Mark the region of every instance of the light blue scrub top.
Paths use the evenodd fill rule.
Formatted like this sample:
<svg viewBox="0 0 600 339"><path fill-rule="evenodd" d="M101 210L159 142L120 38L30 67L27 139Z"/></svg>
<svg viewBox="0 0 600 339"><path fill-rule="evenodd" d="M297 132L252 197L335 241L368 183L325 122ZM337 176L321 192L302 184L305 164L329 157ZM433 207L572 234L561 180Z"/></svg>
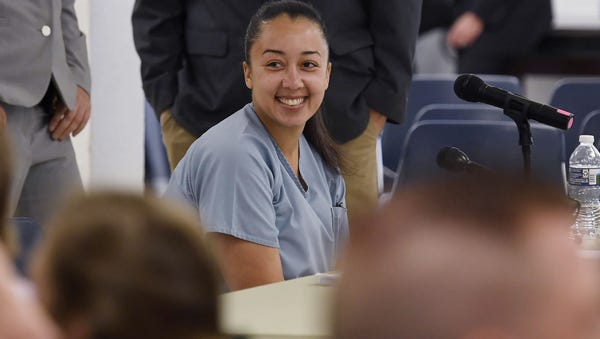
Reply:
<svg viewBox="0 0 600 339"><path fill-rule="evenodd" d="M348 237L348 224L345 203L345 184L339 172L328 167L302 135L300 142L299 172L309 188L305 191L281 151L259 119L251 103L209 130L196 141L192 145L173 173L165 195L177 199L183 199L192 204L198 211L203 225L207 231L227 234L247 241L279 249L285 280L333 270L339 252Z"/></svg>

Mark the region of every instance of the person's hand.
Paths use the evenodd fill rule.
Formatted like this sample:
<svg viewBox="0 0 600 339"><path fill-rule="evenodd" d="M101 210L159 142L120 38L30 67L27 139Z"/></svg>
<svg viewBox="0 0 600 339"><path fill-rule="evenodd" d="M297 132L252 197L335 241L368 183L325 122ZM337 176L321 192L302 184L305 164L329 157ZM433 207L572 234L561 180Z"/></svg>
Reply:
<svg viewBox="0 0 600 339"><path fill-rule="evenodd" d="M380 134L384 127L387 120L387 117L377 111L373 110L374 109L369 109L370 119L374 123L377 128L378 134Z"/></svg>
<svg viewBox="0 0 600 339"><path fill-rule="evenodd" d="M171 108L169 108L161 112L159 120L160 120L161 126L164 122L164 121L167 117L167 116L171 114Z"/></svg>
<svg viewBox="0 0 600 339"><path fill-rule="evenodd" d="M2 106L1 104L0 106L0 131L6 129L7 123L7 116L6 112Z"/></svg>
<svg viewBox="0 0 600 339"><path fill-rule="evenodd" d="M467 47L474 43L484 30L484 23L482 19L472 12L468 11L455 20L448 32L446 39L449 46L459 49Z"/></svg>
<svg viewBox="0 0 600 339"><path fill-rule="evenodd" d="M69 110L63 102L59 102L56 108L56 111L49 124L49 130L52 134L53 139L62 141L70 135L75 136L86 126L90 116L90 97L88 93L80 87L78 85L77 90L76 105L73 110Z"/></svg>

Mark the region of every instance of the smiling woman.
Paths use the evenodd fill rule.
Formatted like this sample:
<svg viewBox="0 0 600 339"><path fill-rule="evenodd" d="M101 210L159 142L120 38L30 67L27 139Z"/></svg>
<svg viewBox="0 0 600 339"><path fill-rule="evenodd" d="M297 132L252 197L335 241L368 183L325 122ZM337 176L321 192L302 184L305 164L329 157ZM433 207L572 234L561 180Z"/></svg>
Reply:
<svg viewBox="0 0 600 339"><path fill-rule="evenodd" d="M174 171L165 195L187 201L196 208L213 244L222 274L229 289L235 290L333 270L340 248L347 238L348 230L345 202L345 187L340 171L340 159L334 144L324 128L320 108L328 85L331 70L325 28L320 16L313 7L303 2L285 0L265 3L255 14L247 29L245 41L245 59L243 66L246 86L252 90L252 102L210 130L196 141Z"/></svg>

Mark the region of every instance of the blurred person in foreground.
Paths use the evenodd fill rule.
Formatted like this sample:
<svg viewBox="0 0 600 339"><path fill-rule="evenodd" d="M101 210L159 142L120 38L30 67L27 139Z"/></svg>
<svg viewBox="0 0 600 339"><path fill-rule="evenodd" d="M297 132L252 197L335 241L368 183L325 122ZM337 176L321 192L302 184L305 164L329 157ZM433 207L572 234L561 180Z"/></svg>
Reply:
<svg viewBox="0 0 600 339"><path fill-rule="evenodd" d="M74 198L50 224L47 235L34 259L33 274L42 303L68 339L118 338L123 339L183 339L212 337L217 335L217 288L216 269L204 243L201 229L193 215L157 199L127 193L103 192Z"/></svg>
<svg viewBox="0 0 600 339"><path fill-rule="evenodd" d="M600 314L597 279L588 263L578 256L575 243L568 238L569 226L573 221L572 206L560 191L518 179L484 175L479 177L435 181L405 190L363 229L359 237L353 237L339 289L335 320L335 338L488 339L543 338L548 339L590 339L599 337Z"/></svg>
<svg viewBox="0 0 600 339"><path fill-rule="evenodd" d="M10 187L12 172L9 147L6 136L4 131L0 129L0 338L13 339L51 339L56 338L57 331L38 303L29 287L16 273L11 259L12 248L14 248L14 236L8 223Z"/></svg>

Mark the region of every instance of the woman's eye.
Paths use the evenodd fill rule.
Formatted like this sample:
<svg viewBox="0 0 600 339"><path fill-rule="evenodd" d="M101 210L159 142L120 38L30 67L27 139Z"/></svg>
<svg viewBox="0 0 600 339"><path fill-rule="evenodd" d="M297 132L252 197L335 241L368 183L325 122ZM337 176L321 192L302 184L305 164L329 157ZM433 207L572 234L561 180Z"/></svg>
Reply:
<svg viewBox="0 0 600 339"><path fill-rule="evenodd" d="M275 61L271 61L266 64L267 67L272 68L278 68L282 67L282 64L279 62Z"/></svg>
<svg viewBox="0 0 600 339"><path fill-rule="evenodd" d="M303 62L302 66L305 68L314 68L319 66L315 63L311 61L306 61L304 62Z"/></svg>

